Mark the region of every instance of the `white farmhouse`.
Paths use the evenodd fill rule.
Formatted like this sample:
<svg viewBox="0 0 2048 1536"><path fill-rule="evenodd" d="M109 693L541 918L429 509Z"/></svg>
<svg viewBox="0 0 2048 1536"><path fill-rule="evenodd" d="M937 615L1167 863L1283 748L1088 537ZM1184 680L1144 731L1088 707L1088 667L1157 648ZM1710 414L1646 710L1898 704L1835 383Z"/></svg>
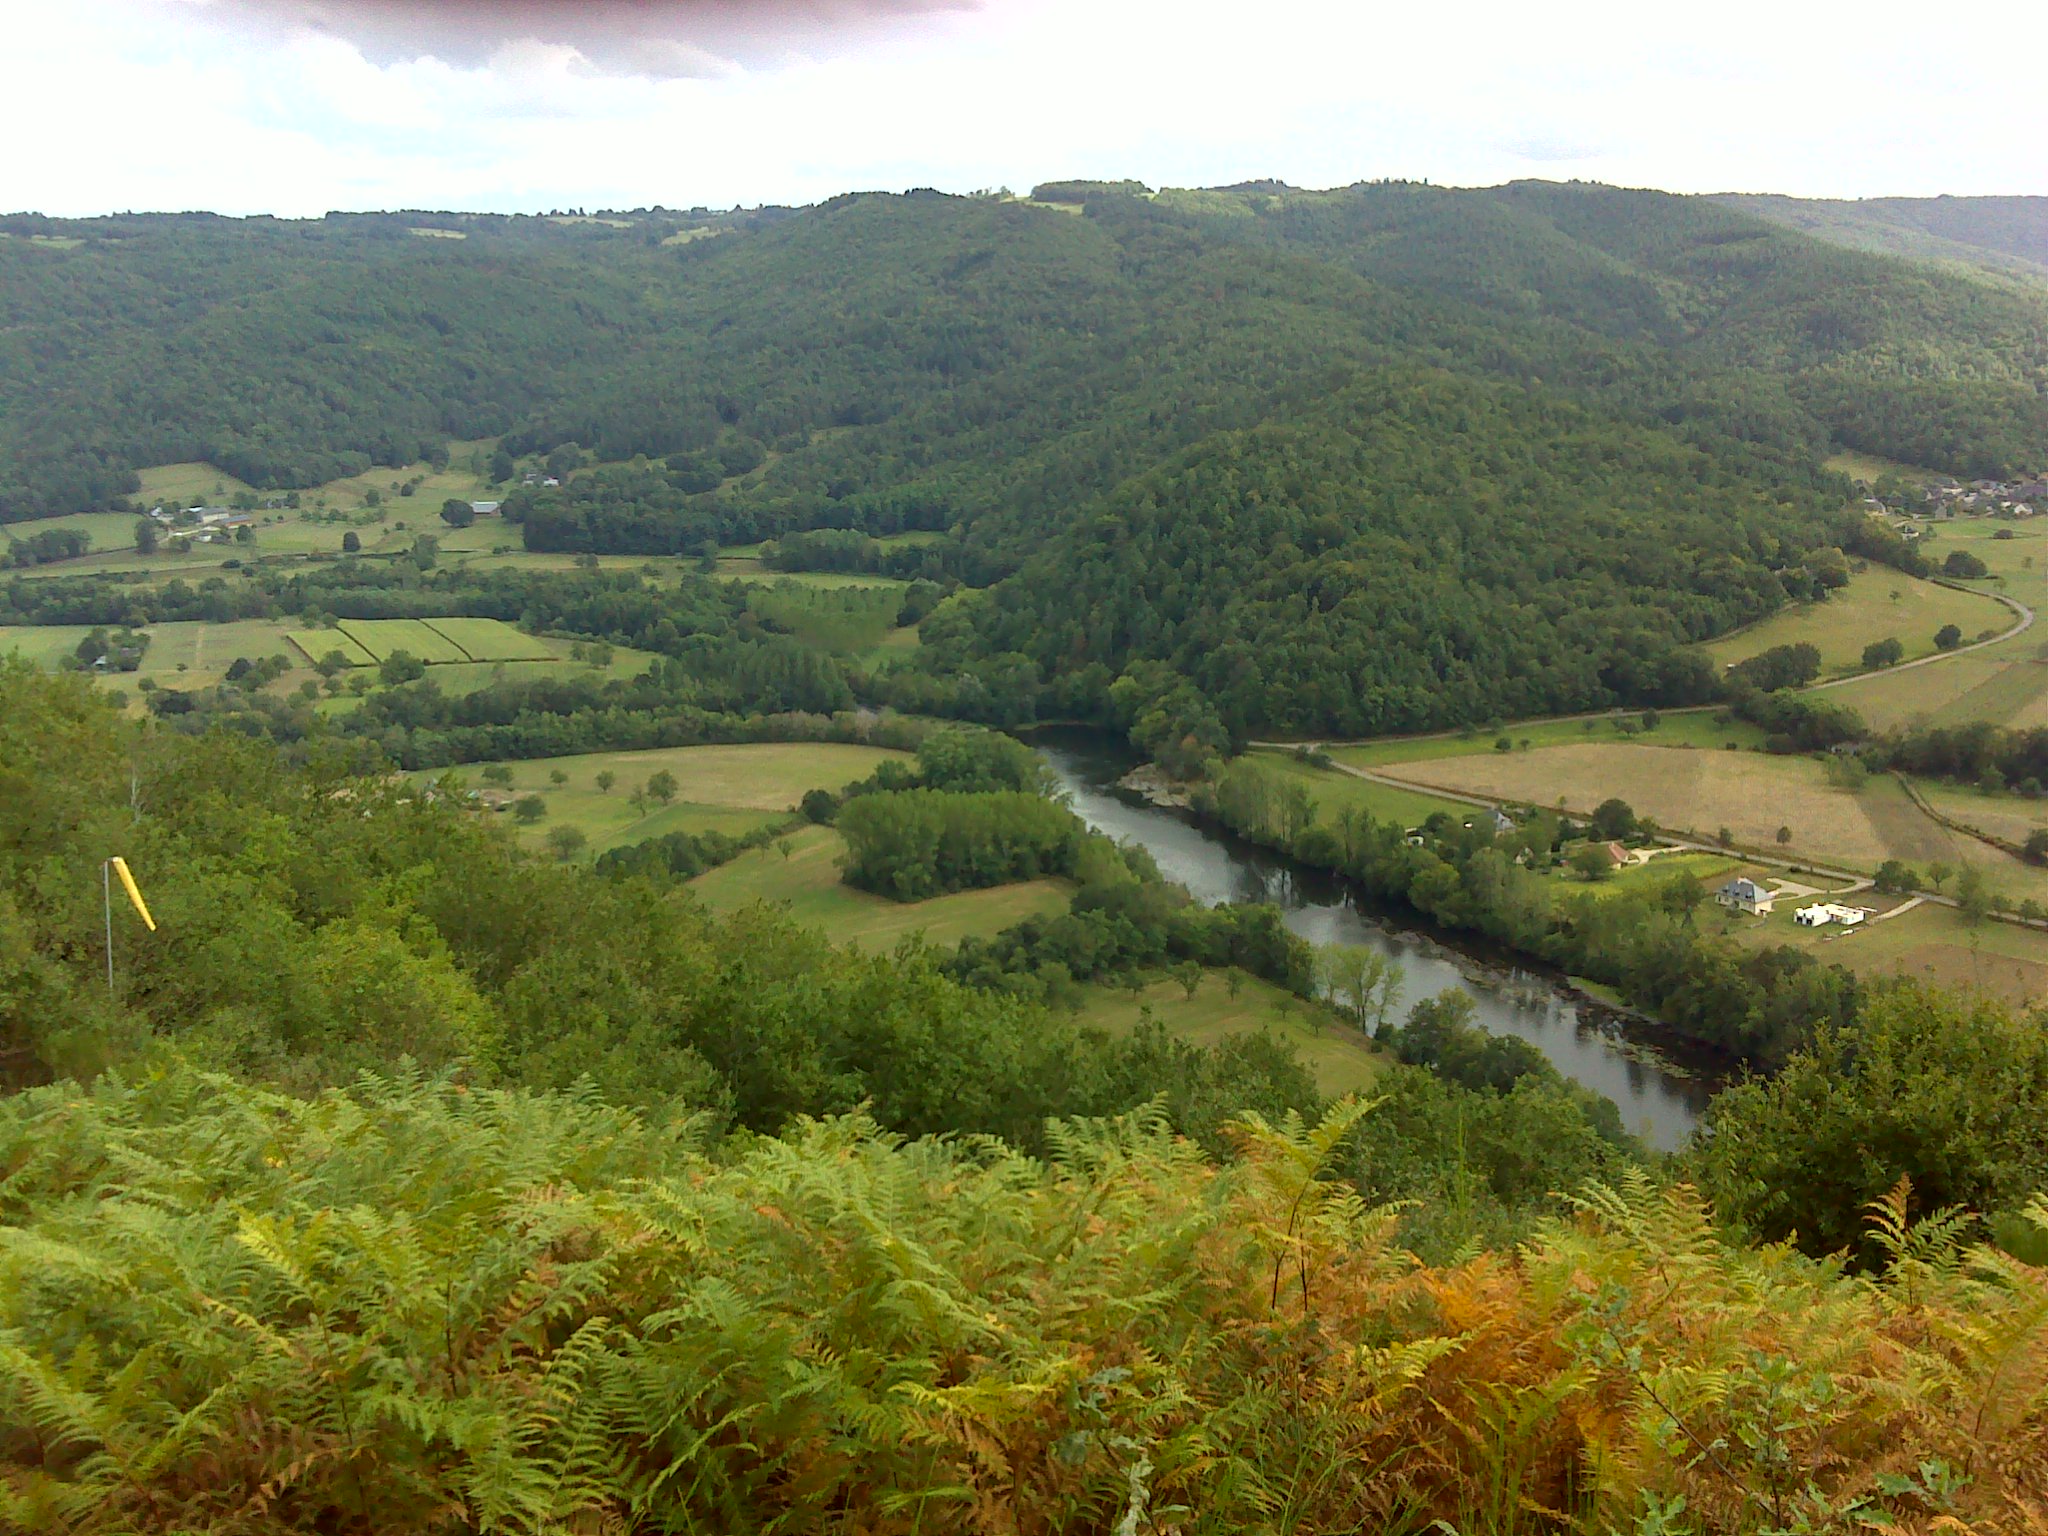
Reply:
<svg viewBox="0 0 2048 1536"><path fill-rule="evenodd" d="M1866 920L1868 913L1865 909L1830 903L1816 903L1795 911L1795 923L1807 927L1819 927L1833 922L1849 928L1858 925Z"/></svg>

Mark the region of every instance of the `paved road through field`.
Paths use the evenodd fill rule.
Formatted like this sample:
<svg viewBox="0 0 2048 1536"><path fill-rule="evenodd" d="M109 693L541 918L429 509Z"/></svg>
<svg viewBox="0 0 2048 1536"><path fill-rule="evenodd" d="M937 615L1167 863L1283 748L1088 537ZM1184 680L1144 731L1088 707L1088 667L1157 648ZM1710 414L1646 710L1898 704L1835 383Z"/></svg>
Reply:
<svg viewBox="0 0 2048 1536"><path fill-rule="evenodd" d="M2004 604L2019 616L2018 621L2012 628L1995 636L1947 651L1881 669L1887 675L1927 666L2002 644L2017 637L2032 627L2036 616L2034 609L2004 593L1984 592ZM1866 671L1810 685L1801 691L1810 692L1843 686L1878 674L1872 671Z"/></svg>

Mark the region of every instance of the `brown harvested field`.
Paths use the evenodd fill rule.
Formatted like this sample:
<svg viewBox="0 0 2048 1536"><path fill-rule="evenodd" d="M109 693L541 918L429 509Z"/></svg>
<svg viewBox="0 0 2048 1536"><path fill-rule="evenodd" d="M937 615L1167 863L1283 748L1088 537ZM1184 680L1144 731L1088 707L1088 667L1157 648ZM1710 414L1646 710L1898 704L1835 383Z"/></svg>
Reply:
<svg viewBox="0 0 2048 1536"><path fill-rule="evenodd" d="M1855 793L1829 785L1822 765L1813 759L1604 741L1533 749L1525 753L1476 755L1383 765L1377 771L1415 784L1586 814L1607 797L1620 798L1670 832L1713 839L1724 826L1742 847L1782 851L1791 858L1869 873L1888 858L1908 861L1926 875L1929 864L1974 865L1988 877L1993 892L2016 904L2029 898L2048 905L2048 872L1929 818L1891 776L1874 776ZM2027 804L1929 785L1930 797L1955 819L2020 842L2029 828ZM2000 821L1995 827L1975 813L1981 805ZM1793 833L1789 845L1775 841L1780 825ZM1942 796L1962 797L1953 807Z"/></svg>
<svg viewBox="0 0 2048 1536"><path fill-rule="evenodd" d="M1525 753L1478 755L1404 763L1381 771L1418 784L1585 813L1609 797L1618 797L1665 828L1711 836L1725 826L1742 845L1772 849L1780 825L1792 829L1791 854L1871 868L1894 854L1901 838L1920 835L1890 801L1895 799L1914 820L1944 838L1951 837L1915 810L1894 783L1874 780L1861 794L1830 787L1819 763L1807 758L1699 749L1670 749L1624 742L1599 742L1538 748Z"/></svg>

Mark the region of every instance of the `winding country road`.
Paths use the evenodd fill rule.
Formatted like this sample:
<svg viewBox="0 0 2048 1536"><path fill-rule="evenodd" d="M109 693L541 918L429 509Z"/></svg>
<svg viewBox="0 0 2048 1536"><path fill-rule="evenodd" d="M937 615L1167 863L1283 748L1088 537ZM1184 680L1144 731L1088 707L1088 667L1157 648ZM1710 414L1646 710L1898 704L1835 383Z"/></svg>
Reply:
<svg viewBox="0 0 2048 1536"><path fill-rule="evenodd" d="M1956 590L1971 592L1994 598L2018 615L2018 622L2011 628L1997 635L1948 651L1934 654L1887 668L1853 673L1843 677L1812 684L1799 691L1812 692L1843 686L1877 675L1890 675L1947 661L2014 640L2033 626L2037 614L2033 608L2003 593L1964 587L1942 582Z"/></svg>

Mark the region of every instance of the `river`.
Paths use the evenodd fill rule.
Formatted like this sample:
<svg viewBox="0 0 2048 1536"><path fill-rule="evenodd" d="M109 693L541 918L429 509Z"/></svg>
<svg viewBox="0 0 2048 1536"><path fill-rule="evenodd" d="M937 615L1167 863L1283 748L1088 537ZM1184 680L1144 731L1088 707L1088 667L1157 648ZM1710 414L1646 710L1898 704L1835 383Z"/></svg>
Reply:
<svg viewBox="0 0 2048 1536"><path fill-rule="evenodd" d="M1085 823L1114 838L1139 843L1152 854L1163 874L1203 902L1266 901L1283 908L1287 928L1314 944L1368 945L1390 959L1402 974L1396 1017L1417 1001L1460 986L1475 998L1478 1022L1492 1032L1517 1036L1540 1049L1563 1074L1614 1101L1627 1128L1652 1146L1672 1150L1688 1137L1711 1090L1706 1081L1660 1064L1654 1053L1617 1038L1611 1027L1552 978L1471 946L1446 941L1413 922L1360 907L1348 882L1212 827L1187 813L1159 807L1116 785L1133 761L1110 740L1090 732L1046 729L1031 734Z"/></svg>

